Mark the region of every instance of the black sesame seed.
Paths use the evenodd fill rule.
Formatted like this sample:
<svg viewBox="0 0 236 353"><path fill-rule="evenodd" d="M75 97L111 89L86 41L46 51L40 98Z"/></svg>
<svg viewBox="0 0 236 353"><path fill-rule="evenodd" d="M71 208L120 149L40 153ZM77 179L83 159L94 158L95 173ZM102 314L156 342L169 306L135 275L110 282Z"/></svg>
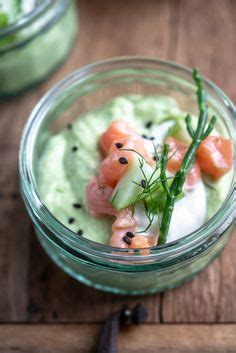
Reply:
<svg viewBox="0 0 236 353"><path fill-rule="evenodd" d="M147 185L146 180L142 179L144 180L141 180L141 183L140 183L143 188L145 189Z"/></svg>
<svg viewBox="0 0 236 353"><path fill-rule="evenodd" d="M152 128L150 127L154 124L153 123L152 121L148 121L145 126L147 129Z"/></svg>
<svg viewBox="0 0 236 353"><path fill-rule="evenodd" d="M78 235L82 236L83 234L83 232L80 228L77 232Z"/></svg>
<svg viewBox="0 0 236 353"><path fill-rule="evenodd" d="M73 146L72 148L72 152L76 152L78 149L78 147L77 146Z"/></svg>
<svg viewBox="0 0 236 353"><path fill-rule="evenodd" d="M155 137L151 136L153 137L149 137L149 140L153 141L154 139L155 141Z"/></svg>
<svg viewBox="0 0 236 353"><path fill-rule="evenodd" d="M159 157L155 155L153 157L154 162L155 161L159 161Z"/></svg>
<svg viewBox="0 0 236 353"><path fill-rule="evenodd" d="M142 137L145 139L148 139L147 135L143 134L142 133Z"/></svg>
<svg viewBox="0 0 236 353"><path fill-rule="evenodd" d="M69 130L72 129L72 124L69 123L67 126L67 127Z"/></svg>
<svg viewBox="0 0 236 353"><path fill-rule="evenodd" d="M131 232L129 230L126 234L126 236L132 239L132 238L136 236Z"/></svg>
<svg viewBox="0 0 236 353"><path fill-rule="evenodd" d="M74 208L79 209L83 206L79 203L74 203L73 206Z"/></svg>
<svg viewBox="0 0 236 353"><path fill-rule="evenodd" d="M128 164L128 162L126 158L124 157L120 157L119 160L120 163L123 164Z"/></svg>
<svg viewBox="0 0 236 353"><path fill-rule="evenodd" d="M133 242L132 241L128 236L124 236L123 239L124 242L129 245Z"/></svg>
<svg viewBox="0 0 236 353"><path fill-rule="evenodd" d="M117 144L116 142L116 147L119 149L123 147L123 144L118 142Z"/></svg>
<svg viewBox="0 0 236 353"><path fill-rule="evenodd" d="M71 216L68 220L69 225L70 224L74 223L75 219L72 217Z"/></svg>

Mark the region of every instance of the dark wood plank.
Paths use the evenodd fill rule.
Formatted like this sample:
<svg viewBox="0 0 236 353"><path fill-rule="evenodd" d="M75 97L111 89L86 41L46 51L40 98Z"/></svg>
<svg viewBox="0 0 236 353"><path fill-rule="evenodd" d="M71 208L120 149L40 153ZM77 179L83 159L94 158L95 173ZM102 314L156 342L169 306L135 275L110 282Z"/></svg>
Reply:
<svg viewBox="0 0 236 353"><path fill-rule="evenodd" d="M198 275L195 279L179 288L166 292L163 297L162 304L162 316L164 322L177 323L187 323L191 322L198 323L207 322L205 323L224 322L235 322L236 314L236 305L234 300L236 293L236 274L235 272L236 260L232 250L235 249L236 243L236 231L235 231L229 243L223 252L208 268Z"/></svg>
<svg viewBox="0 0 236 353"><path fill-rule="evenodd" d="M234 86L234 75L232 74L236 68L235 54L236 42L234 34L236 30L236 2L228 1L188 1L182 0L180 4L177 43L176 60L190 66L199 66L202 72L208 77L214 81L232 98L236 98ZM236 305L234 299L236 295L236 288L235 284L236 278L236 260L234 253L236 242L235 233L222 255L206 270L197 277L190 283L178 289L165 293L162 302L162 315L164 322L235 322L236 318ZM223 27L219 23L224 23Z"/></svg>
<svg viewBox="0 0 236 353"><path fill-rule="evenodd" d="M23 96L3 102L0 101L0 145L1 161L4 157L4 155L8 153L7 149L14 149L15 154L14 154L13 158L16 157L17 158L19 148L19 144L22 133L23 128L28 117L40 97L39 91L34 91L29 92Z"/></svg>
<svg viewBox="0 0 236 353"><path fill-rule="evenodd" d="M17 159L14 148L5 149L1 147L1 162L0 185L0 213L1 217L0 226L0 321L20 321L26 319L26 313L28 286L28 278L29 230L30 224L19 195L17 183Z"/></svg>
<svg viewBox="0 0 236 353"><path fill-rule="evenodd" d="M232 98L235 102L236 96L234 78L234 74L236 67L235 55L236 49L236 39L235 35L236 27L236 2L230 0L214 1L216 0L203 1L205 0L195 1L181 0L180 3L178 29L176 55L174 59L178 62L182 63L191 67L198 66L203 74L217 84Z"/></svg>
<svg viewBox="0 0 236 353"><path fill-rule="evenodd" d="M236 325L141 325L143 326L128 328L119 335L119 352L130 353L134 352L157 353L159 352L166 353L235 353L236 349L236 340L235 342L236 329ZM84 324L81 325L2 325L0 329L0 352L7 353L19 352L20 353L49 353L53 352L62 353L91 353L96 351L101 327L100 325L89 325Z"/></svg>

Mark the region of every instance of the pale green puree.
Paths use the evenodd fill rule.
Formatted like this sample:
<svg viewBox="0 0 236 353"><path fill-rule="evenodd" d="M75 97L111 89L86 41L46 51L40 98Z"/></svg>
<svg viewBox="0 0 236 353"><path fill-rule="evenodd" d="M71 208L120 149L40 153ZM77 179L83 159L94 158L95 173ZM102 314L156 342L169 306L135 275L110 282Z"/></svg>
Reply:
<svg viewBox="0 0 236 353"><path fill-rule="evenodd" d="M118 97L114 99L95 111L88 112L73 123L71 127L67 127L60 132L49 137L37 166L37 180L41 199L54 216L62 223L75 232L82 231L84 237L100 243L107 243L111 232L111 225L114 220L108 217L96 218L90 216L87 206L86 195L86 186L90 178L97 174L98 168L102 158L98 145L99 137L108 127L112 121L122 119L129 121L140 134L152 135L157 130L157 126L166 121L173 121L173 135L188 142L188 138L183 121L186 112L181 111L175 100L169 97L145 96L134 95L130 96ZM208 180L204 186L206 191L207 203L205 221L209 220L221 206L228 190L231 178L230 172L217 183L213 183ZM221 131L213 130L212 135L225 133L222 127ZM148 130L145 126L148 121L152 121L153 125Z"/></svg>

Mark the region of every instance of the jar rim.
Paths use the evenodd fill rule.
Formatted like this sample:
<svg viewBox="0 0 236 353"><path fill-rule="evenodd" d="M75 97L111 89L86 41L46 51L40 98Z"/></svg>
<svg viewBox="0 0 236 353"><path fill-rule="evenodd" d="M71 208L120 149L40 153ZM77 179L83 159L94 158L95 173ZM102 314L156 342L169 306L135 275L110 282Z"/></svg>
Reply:
<svg viewBox="0 0 236 353"><path fill-rule="evenodd" d="M29 25L36 20L48 10L55 4L55 0L44 0L44 1L37 5L33 10L26 14L22 16L16 21L12 23L0 30L0 39L2 39L5 37L25 28ZM70 0L64 0L65 4L68 4Z"/></svg>
<svg viewBox="0 0 236 353"><path fill-rule="evenodd" d="M34 214L55 234L58 239L73 249L112 261L124 261L128 264L135 261L135 263L155 260L175 258L181 255L193 247L201 244L209 238L214 230L222 224L222 221L232 213L232 201L234 197L235 189L234 178L232 178L232 182L226 197L220 208L212 218L201 227L179 239L161 246L150 247L151 252L147 255L140 255L137 249L132 255L127 256L127 249L116 248L92 241L83 237L78 238L76 234L55 218L41 200L37 191L32 165L32 150L30 147L40 125L46 117L52 103L62 92L81 80L88 78L88 76L95 74L111 66L118 68L122 65L150 65L160 67L167 69L174 69L189 76L193 73L190 68L175 63L175 62L139 56L122 56L96 62L74 71L56 84L47 92L37 104L33 110L25 126L21 141L19 157L19 165L22 196L26 204L33 209ZM205 87L214 91L221 102L227 109L232 117L235 118L235 109L233 104L229 98L225 95L221 89L209 80L203 77Z"/></svg>

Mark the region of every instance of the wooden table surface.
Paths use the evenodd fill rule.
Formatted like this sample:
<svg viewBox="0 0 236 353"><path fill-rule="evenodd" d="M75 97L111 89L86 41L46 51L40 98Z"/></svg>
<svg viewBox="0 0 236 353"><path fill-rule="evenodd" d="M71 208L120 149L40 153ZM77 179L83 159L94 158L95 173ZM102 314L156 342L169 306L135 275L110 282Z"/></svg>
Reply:
<svg viewBox="0 0 236 353"><path fill-rule="evenodd" d="M0 352L61 353L96 352L97 341L102 322L112 313L125 303L133 305L137 302L143 303L149 312L147 323L120 335L119 345L121 353L138 352L174 352L179 353L236 352L236 237L233 236L223 253L204 271L189 283L177 289L160 294L136 298L111 295L86 287L69 277L52 263L38 244L18 191L17 162L19 143L23 127L32 109L40 97L56 82L73 70L86 64L109 57L120 55L146 55L176 61L191 67L198 66L203 74L217 83L234 102L236 98L235 80L236 62L236 0L169 0L113 0L80 0L79 4L80 20L80 33L70 57L63 66L45 83L21 97L4 103L0 103L0 151L1 155L0 194Z"/></svg>

